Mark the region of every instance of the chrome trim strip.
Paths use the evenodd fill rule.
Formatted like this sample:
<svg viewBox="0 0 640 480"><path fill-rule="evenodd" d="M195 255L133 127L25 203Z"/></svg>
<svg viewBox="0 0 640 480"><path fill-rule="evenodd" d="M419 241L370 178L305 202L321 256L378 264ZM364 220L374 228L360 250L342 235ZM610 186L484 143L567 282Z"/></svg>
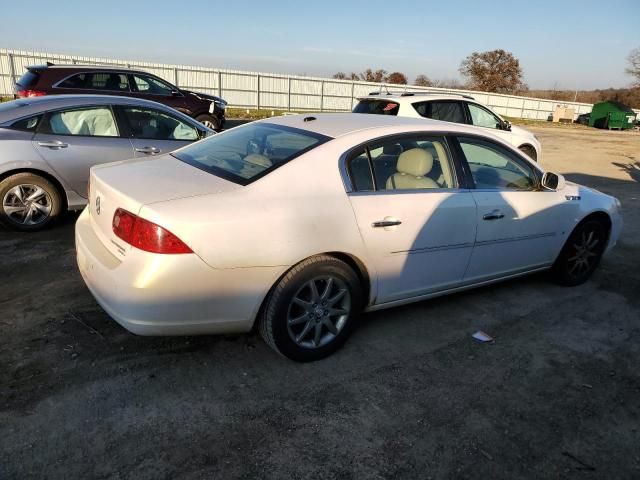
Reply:
<svg viewBox="0 0 640 480"><path fill-rule="evenodd" d="M484 246L488 245L504 243L535 239L547 237L552 237L556 236L556 232L550 232L548 233L538 234L518 236L492 240L478 241L475 242L475 246Z"/></svg>
<svg viewBox="0 0 640 480"><path fill-rule="evenodd" d="M414 249L407 250L395 251L389 252L392 254L401 254L399 253L414 254L439 251L466 248L470 248L474 246L474 243L468 242L464 243L438 246L432 247L426 247Z"/></svg>

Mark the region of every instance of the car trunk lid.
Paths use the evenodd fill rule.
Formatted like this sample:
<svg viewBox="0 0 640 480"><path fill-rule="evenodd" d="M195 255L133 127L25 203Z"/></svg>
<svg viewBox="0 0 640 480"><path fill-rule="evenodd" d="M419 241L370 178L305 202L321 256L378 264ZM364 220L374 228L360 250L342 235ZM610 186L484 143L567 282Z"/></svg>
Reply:
<svg viewBox="0 0 640 480"><path fill-rule="evenodd" d="M119 207L137 215L144 205L176 199L223 192L242 187L236 184L191 166L169 155L159 157L111 163L91 168L88 206L91 218L92 227L107 249L121 259L132 247L114 234L112 227L114 214Z"/></svg>

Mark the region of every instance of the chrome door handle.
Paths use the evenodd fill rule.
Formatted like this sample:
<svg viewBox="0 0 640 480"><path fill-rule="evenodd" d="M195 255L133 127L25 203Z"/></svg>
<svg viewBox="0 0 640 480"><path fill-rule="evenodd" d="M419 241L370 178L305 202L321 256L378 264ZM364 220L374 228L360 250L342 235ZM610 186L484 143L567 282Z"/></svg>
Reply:
<svg viewBox="0 0 640 480"><path fill-rule="evenodd" d="M52 141L46 142L48 141L44 141L42 142L38 142L38 145L43 147L52 148L67 148L69 144L58 141Z"/></svg>
<svg viewBox="0 0 640 480"><path fill-rule="evenodd" d="M484 215L483 218L485 220L493 220L500 219L504 218L504 214L498 210L496 209L491 212Z"/></svg>
<svg viewBox="0 0 640 480"><path fill-rule="evenodd" d="M161 152L161 150L156 147L150 147L146 146L148 147L135 148L135 151L141 153L149 154L153 155Z"/></svg>
<svg viewBox="0 0 640 480"><path fill-rule="evenodd" d="M387 227L399 225L402 223L400 220L382 220L380 221L376 221L372 223L372 227L375 228Z"/></svg>

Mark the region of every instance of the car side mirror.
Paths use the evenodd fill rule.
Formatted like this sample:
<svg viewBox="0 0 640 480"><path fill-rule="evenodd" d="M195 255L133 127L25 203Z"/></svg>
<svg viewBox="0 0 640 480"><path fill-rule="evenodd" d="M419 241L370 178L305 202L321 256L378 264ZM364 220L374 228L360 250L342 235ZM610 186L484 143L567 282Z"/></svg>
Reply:
<svg viewBox="0 0 640 480"><path fill-rule="evenodd" d="M564 178L562 175L551 172L544 172L541 182L542 187L547 190L556 191L564 189L566 183Z"/></svg>
<svg viewBox="0 0 640 480"><path fill-rule="evenodd" d="M172 89L171 91L171 95L175 97L180 96L182 96L181 92L177 89Z"/></svg>
<svg viewBox="0 0 640 480"><path fill-rule="evenodd" d="M510 122L505 120L506 121L503 121L501 126L502 130L509 131L511 131L512 127L511 123Z"/></svg>

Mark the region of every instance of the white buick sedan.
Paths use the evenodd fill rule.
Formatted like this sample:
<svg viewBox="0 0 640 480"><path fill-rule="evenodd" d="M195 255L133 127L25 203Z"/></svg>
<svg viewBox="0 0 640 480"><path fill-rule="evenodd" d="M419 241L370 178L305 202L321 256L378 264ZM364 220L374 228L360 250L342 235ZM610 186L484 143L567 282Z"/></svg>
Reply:
<svg viewBox="0 0 640 480"><path fill-rule="evenodd" d="M509 144L475 127L429 120L353 114L322 114L280 117L238 127L163 156L97 166L91 169L89 204L76 223L77 264L88 287L107 313L131 332L144 335L180 335L245 332L257 326L268 345L292 360L309 361L325 357L339 348L353 331L360 313L412 302L547 269L560 284L577 285L587 281L604 253L614 246L622 226L619 200L588 188L567 182L559 175L546 171Z"/></svg>

